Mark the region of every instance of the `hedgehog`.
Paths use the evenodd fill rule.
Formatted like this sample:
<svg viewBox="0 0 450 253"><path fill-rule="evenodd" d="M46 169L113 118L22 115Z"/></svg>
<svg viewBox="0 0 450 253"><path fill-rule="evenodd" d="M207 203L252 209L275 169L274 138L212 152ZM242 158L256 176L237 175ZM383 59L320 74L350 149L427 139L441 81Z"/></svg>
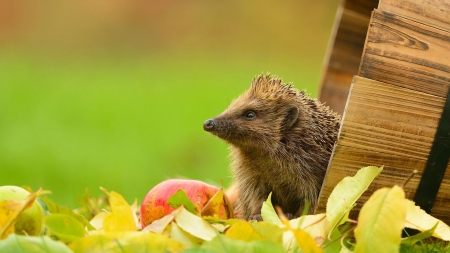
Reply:
<svg viewBox="0 0 450 253"><path fill-rule="evenodd" d="M262 204L272 192L271 201L292 217L297 217L303 212L312 213L317 205L319 193L324 179L328 163L336 140L340 125L340 116L335 113L322 103L309 97L304 90L299 91L290 83L284 84L280 78L267 74L262 74L254 78L249 89L232 102L226 110L216 117L205 121L203 125L204 130L224 140L230 144L231 167L234 183L239 193L235 211L243 220L260 219L260 215Z"/></svg>

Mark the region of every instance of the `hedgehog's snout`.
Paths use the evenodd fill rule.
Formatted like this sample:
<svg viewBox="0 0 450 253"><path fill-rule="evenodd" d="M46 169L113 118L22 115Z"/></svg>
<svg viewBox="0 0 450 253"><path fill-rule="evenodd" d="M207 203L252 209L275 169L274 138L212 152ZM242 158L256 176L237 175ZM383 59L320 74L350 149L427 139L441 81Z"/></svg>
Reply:
<svg viewBox="0 0 450 253"><path fill-rule="evenodd" d="M209 119L205 121L203 125L203 127L205 131L209 131L213 130L216 125L216 123L214 119Z"/></svg>

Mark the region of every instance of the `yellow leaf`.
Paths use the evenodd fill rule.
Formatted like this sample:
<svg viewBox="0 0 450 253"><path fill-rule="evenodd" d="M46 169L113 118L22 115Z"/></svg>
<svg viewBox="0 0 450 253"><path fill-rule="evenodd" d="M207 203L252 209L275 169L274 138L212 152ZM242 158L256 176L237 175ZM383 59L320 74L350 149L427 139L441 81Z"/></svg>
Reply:
<svg viewBox="0 0 450 253"><path fill-rule="evenodd" d="M224 194L223 188L219 188L221 189L215 194L214 195L205 205L201 211L201 216L211 216L218 215L218 217L225 220L233 217L233 209L228 199Z"/></svg>
<svg viewBox="0 0 450 253"><path fill-rule="evenodd" d="M24 206L24 201L19 201L7 200L5 201L0 201L0 239L5 239L9 235L14 233L14 224L18 217L20 213L20 211Z"/></svg>
<svg viewBox="0 0 450 253"><path fill-rule="evenodd" d="M195 237L181 229L175 222L172 222L170 228L170 235L169 237L177 241L182 243L190 248L193 247L200 247L203 240L200 239Z"/></svg>
<svg viewBox="0 0 450 253"><path fill-rule="evenodd" d="M200 217L191 213L184 208L184 206L181 206L175 210L179 210L175 215L175 220L178 226L185 231L189 233L195 237L208 241L216 237L218 233L214 227L213 227L206 221Z"/></svg>
<svg viewBox="0 0 450 253"><path fill-rule="evenodd" d="M90 220L90 224L97 230L101 230L103 227L103 223L105 216L106 218L107 213L103 212L101 212L96 215Z"/></svg>
<svg viewBox="0 0 450 253"><path fill-rule="evenodd" d="M103 230L107 232L119 232L132 231L136 231L136 224L132 209L124 199L121 195L113 191L109 194L110 198L110 203L112 211L105 216L103 222Z"/></svg>
<svg viewBox="0 0 450 253"><path fill-rule="evenodd" d="M160 234L164 234L162 233L167 229L168 225L172 223L172 222L175 218L175 216L179 211L179 209L175 209L172 213L165 216L159 219L154 221L143 229L142 231L153 232Z"/></svg>
<svg viewBox="0 0 450 253"><path fill-rule="evenodd" d="M318 253L323 252L322 248L319 247L311 236L306 232L302 230L298 229L292 228L288 220L282 220L283 224L287 227L288 231L283 235L283 242L284 248L288 251L294 250L295 253L294 247L295 248L299 248L303 252L314 253ZM293 235L293 236L296 240L297 244L293 244L292 241L287 241L284 239Z"/></svg>
<svg viewBox="0 0 450 253"><path fill-rule="evenodd" d="M295 228L300 229L308 233L314 240L318 245L322 244L325 240L329 232L329 223L327 218L326 220L326 214L318 214L314 215L306 215L289 221L291 227Z"/></svg>
<svg viewBox="0 0 450 253"><path fill-rule="evenodd" d="M135 200L131 206L132 214L136 225L137 224L137 229L142 229L141 225L139 221L139 219L137 215L137 214L139 210L137 199L135 199Z"/></svg>
<svg viewBox="0 0 450 253"><path fill-rule="evenodd" d="M246 241L258 240L262 240L264 239L255 229L249 222L244 221L240 221L230 226L226 231L225 235L233 239L238 239Z"/></svg>
<svg viewBox="0 0 450 253"><path fill-rule="evenodd" d="M398 186L394 186L393 188L383 188L376 191L363 206L358 217L358 224L356 227L354 232L356 240L355 253L362 252L378 252L382 253L399 252L400 247L401 235L406 215L406 209L405 194L402 188Z"/></svg>
<svg viewBox="0 0 450 253"><path fill-rule="evenodd" d="M428 214L423 210L416 206L414 202L410 200L406 200L406 221L404 225L406 227L415 229L421 231L427 230L433 227L437 223L438 223L437 227L434 232L433 236L441 239L446 241L450 241L450 228L448 225L441 221Z"/></svg>
<svg viewBox="0 0 450 253"><path fill-rule="evenodd" d="M166 236L152 233L133 232L124 237L121 237L116 245L119 244L124 249L116 252L128 252L132 253L137 252L166 252L175 253L182 252L186 250L186 246L180 242L174 240Z"/></svg>
<svg viewBox="0 0 450 253"><path fill-rule="evenodd" d="M36 199L38 193L41 194L42 190L40 190L36 193L32 193L28 195L26 199L22 201L8 200L4 201L0 201L0 239L4 239L10 234L14 233L15 230L14 225L21 213L23 213L27 208L31 207ZM46 191L44 194L48 192Z"/></svg>
<svg viewBox="0 0 450 253"><path fill-rule="evenodd" d="M159 234L133 231L135 232L104 232L78 239L69 244L69 248L75 253L88 252L163 252L183 252L186 248L186 246L179 242Z"/></svg>
<svg viewBox="0 0 450 253"><path fill-rule="evenodd" d="M76 253L87 252L101 252L103 246L106 245L111 242L116 240L125 234L125 233L122 232L118 233L105 233L101 232L103 233L98 233L75 240L68 244L69 248L74 252Z"/></svg>

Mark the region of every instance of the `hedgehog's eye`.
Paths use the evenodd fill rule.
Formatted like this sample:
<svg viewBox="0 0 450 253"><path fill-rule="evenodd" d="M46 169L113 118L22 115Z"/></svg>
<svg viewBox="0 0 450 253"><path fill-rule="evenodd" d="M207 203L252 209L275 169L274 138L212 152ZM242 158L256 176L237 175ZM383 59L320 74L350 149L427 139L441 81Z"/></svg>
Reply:
<svg viewBox="0 0 450 253"><path fill-rule="evenodd" d="M247 119L251 120L256 118L256 113L253 111L249 110L250 111L246 111L244 114L244 117Z"/></svg>

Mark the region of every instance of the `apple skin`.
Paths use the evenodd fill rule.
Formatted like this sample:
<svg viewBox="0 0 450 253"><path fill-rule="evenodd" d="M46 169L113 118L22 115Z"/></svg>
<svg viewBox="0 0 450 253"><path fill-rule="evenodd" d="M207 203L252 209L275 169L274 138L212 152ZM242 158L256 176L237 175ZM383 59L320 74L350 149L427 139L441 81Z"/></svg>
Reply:
<svg viewBox="0 0 450 253"><path fill-rule="evenodd" d="M196 211L200 212L207 202L220 190L218 187L196 180L174 179L169 179L158 184L149 191L143 201L140 211L140 217L142 228L172 212L174 210L167 202L168 199L179 190L181 189L185 191L188 198L194 203Z"/></svg>
<svg viewBox="0 0 450 253"><path fill-rule="evenodd" d="M34 236L40 235L43 229L44 210L38 202L35 200L31 207L27 208L21 213L16 221L15 226L15 233L23 235L23 231L25 231L27 235ZM25 200L30 193L24 189L20 187L16 186L7 185L5 186L0 186L0 201L11 200L17 201L21 201Z"/></svg>

